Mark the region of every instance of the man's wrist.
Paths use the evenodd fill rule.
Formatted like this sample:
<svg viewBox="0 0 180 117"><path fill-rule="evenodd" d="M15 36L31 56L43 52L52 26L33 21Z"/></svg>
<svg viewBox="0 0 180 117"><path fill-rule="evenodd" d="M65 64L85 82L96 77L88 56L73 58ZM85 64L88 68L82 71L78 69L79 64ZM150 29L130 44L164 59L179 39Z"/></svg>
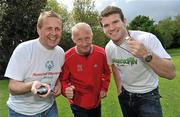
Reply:
<svg viewBox="0 0 180 117"><path fill-rule="evenodd" d="M147 53L143 58L144 61L147 62L147 63L152 61L153 57L152 52L148 51Z"/></svg>

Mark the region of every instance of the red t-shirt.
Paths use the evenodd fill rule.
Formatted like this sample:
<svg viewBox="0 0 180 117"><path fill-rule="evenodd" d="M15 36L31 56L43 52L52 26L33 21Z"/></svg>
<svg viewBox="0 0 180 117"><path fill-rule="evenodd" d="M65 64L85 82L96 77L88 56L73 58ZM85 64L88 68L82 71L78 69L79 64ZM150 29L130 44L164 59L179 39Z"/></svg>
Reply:
<svg viewBox="0 0 180 117"><path fill-rule="evenodd" d="M92 47L92 51L88 56L84 56L77 53L74 47L68 50L65 54L65 62L63 68L63 70L60 76L60 79L62 87L62 94L64 95L65 90L68 86L73 85L75 86L74 96L72 100L70 100L71 104L74 104L86 109L90 109L95 108L100 105L100 91L102 90L107 91L108 89L110 78L110 73L111 73L108 65L107 64L106 56L105 53L104 48L98 47L100 46L93 45Z"/></svg>

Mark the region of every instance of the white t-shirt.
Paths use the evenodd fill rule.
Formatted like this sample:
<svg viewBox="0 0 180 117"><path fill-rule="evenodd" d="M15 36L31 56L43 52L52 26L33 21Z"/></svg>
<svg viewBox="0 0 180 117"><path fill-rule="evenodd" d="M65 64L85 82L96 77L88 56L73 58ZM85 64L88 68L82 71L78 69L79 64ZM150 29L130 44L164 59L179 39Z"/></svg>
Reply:
<svg viewBox="0 0 180 117"><path fill-rule="evenodd" d="M157 88L158 84L158 77L156 73L145 63L143 62L141 58L137 58L130 53L129 50L127 42L125 42L120 45L121 47L118 46L113 43L111 39L106 46L105 51L106 49L107 60L109 65L114 64L119 70L121 79L123 83L123 87L130 92L135 93L146 93L153 90L153 89ZM162 58L171 58L169 55L162 46L162 45L155 35L153 35L153 34L141 31L130 31L130 36L140 41L144 44L146 48L150 49L151 51L157 55Z"/></svg>
<svg viewBox="0 0 180 117"><path fill-rule="evenodd" d="M61 67L63 66L64 62L64 51L61 47L57 46L52 50L49 50L44 47L39 41L39 39L35 39L35 40L28 41L20 44L17 47L14 51L11 57L6 70L5 75L5 76L15 80L26 82L29 82L37 80L43 82L50 84L52 88L53 88L58 77L61 71ZM52 106L54 102L54 96L52 95L47 98L40 98L40 97L29 92L29 93L22 95L12 95L10 94L7 104L11 109L19 113L27 115L32 115L40 113L46 110Z"/></svg>

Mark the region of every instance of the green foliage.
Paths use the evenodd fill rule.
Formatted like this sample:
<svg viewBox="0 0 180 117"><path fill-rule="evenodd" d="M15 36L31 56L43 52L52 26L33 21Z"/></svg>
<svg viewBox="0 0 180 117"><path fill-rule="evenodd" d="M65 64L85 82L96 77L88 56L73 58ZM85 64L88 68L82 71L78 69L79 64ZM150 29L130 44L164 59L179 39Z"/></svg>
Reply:
<svg viewBox="0 0 180 117"><path fill-rule="evenodd" d="M175 32L173 36L173 42L171 46L171 47L176 48L180 47L180 15L176 16L173 22L174 24Z"/></svg>
<svg viewBox="0 0 180 117"><path fill-rule="evenodd" d="M66 22L68 20L69 14L66 7L62 4L59 3L55 0L48 0L46 5L45 10L52 10L59 14L61 16L63 20L63 22Z"/></svg>
<svg viewBox="0 0 180 117"><path fill-rule="evenodd" d="M90 0L74 0L73 6L74 5L72 13L74 21L75 21L75 23L81 22L85 22L92 26L97 26L98 24L98 13L95 9L95 7L94 2L96 1Z"/></svg>
<svg viewBox="0 0 180 117"><path fill-rule="evenodd" d="M62 35L61 42L60 41L60 46L66 51L70 48L74 46L74 44L71 38L71 33L70 33L66 31L64 31Z"/></svg>
<svg viewBox="0 0 180 117"><path fill-rule="evenodd" d="M93 35L94 39L93 37L93 43L98 45L102 47L106 47L105 46L109 41L109 40L105 35L101 29L97 29L95 30L94 28L93 32L94 36Z"/></svg>
<svg viewBox="0 0 180 117"><path fill-rule="evenodd" d="M39 1L33 0L3 0L0 4L0 6L2 9L0 24L0 31L1 29L0 36L1 46L0 51L3 56L3 58L1 58L0 62L3 61L0 65L1 66L0 73L3 74L6 67L8 61L15 47L20 43L37 37L36 29L36 25L37 19L41 11L45 6L46 2L46 0L37 0Z"/></svg>
<svg viewBox="0 0 180 117"><path fill-rule="evenodd" d="M146 16L144 16L138 15L140 16L136 16L129 24L129 27L128 28L132 30L138 30L145 31L153 33L155 32L154 20L153 20Z"/></svg>
<svg viewBox="0 0 180 117"><path fill-rule="evenodd" d="M24 1L20 0L15 0L11 1L6 1L7 6L5 9L5 13L2 18L2 22L1 20L2 25L1 29L2 29L1 35L3 39L11 38L15 43L20 43L17 41L25 41L30 39L30 37L37 37L36 29L36 25L37 19L42 8L44 8L46 1L47 0L40 0L37 2L38 1L28 0Z"/></svg>
<svg viewBox="0 0 180 117"><path fill-rule="evenodd" d="M84 22L88 23L91 27L94 35L93 38L93 43L101 46L104 47L108 40L105 36L100 27L101 27L98 20L98 12L99 11L95 10L95 1L93 0L74 0L73 6L74 5L73 9L72 14L74 21L74 23L83 22Z"/></svg>
<svg viewBox="0 0 180 117"><path fill-rule="evenodd" d="M2 16L3 16L5 12L5 7L6 9L7 5L5 2L7 0L1 0L0 5L0 22L2 20Z"/></svg>
<svg viewBox="0 0 180 117"><path fill-rule="evenodd" d="M165 19L159 22L158 27L158 29L160 33L162 39L160 40L163 40L163 44L165 48L169 48L173 42L173 40L174 36L173 36L175 33L176 29L174 23L171 18L166 18L168 19Z"/></svg>

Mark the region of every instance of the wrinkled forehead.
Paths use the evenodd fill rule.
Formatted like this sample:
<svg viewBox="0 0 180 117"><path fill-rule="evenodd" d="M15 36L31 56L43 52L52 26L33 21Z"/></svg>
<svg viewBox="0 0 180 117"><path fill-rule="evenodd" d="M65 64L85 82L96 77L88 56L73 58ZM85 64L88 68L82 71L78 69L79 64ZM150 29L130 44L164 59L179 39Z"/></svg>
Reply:
<svg viewBox="0 0 180 117"><path fill-rule="evenodd" d="M87 27L76 27L73 32L73 35L76 36L83 36L92 35L91 29L90 29Z"/></svg>

